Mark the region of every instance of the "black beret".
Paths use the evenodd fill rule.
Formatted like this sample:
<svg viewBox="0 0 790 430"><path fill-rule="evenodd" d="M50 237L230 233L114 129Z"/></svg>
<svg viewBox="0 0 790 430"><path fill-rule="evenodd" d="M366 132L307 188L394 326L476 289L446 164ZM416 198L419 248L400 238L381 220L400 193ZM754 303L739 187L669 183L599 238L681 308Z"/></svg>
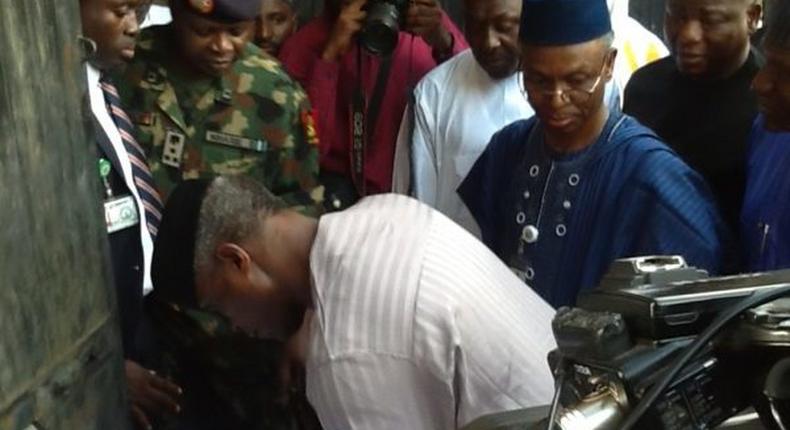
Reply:
<svg viewBox="0 0 790 430"><path fill-rule="evenodd" d="M260 13L261 5L260 0L171 0L183 2L185 9L205 18L226 23L230 23L254 20Z"/></svg>

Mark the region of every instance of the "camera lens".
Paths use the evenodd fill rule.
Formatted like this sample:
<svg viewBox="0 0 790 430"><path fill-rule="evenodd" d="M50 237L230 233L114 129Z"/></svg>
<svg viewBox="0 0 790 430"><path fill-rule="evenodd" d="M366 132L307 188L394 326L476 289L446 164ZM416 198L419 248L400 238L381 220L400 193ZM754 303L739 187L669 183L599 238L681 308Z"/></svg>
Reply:
<svg viewBox="0 0 790 430"><path fill-rule="evenodd" d="M394 50L398 41L400 13L396 6L386 1L374 1L369 4L367 15L360 37L360 41L363 47L373 54L385 56L391 54Z"/></svg>

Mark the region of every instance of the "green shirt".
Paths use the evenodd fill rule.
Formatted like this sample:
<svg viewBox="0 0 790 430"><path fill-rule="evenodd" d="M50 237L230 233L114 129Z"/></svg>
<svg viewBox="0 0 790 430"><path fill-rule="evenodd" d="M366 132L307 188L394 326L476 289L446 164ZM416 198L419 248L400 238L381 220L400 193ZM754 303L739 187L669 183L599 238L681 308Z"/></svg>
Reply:
<svg viewBox="0 0 790 430"><path fill-rule="evenodd" d="M255 178L290 205L301 211L318 215L324 189L318 183L318 142L307 96L298 83L288 76L278 61L264 54L252 44L247 44L243 52L230 69L222 77L199 79L183 77L173 65L171 26L148 28L141 33L134 61L114 81L127 111L135 126L137 139L146 151L150 168L160 192L165 199L181 180L222 175L245 175Z"/></svg>

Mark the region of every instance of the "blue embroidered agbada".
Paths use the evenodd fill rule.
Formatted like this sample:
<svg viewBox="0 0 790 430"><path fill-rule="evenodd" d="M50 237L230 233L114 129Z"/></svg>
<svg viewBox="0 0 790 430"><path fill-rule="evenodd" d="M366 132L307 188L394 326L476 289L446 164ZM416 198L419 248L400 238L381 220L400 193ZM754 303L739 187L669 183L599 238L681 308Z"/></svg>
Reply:
<svg viewBox="0 0 790 430"><path fill-rule="evenodd" d="M483 241L526 282L553 306L573 305L580 291L595 287L615 259L642 255L663 254L682 254L689 264L705 269L714 274L720 271L726 233L708 188L701 177L686 165L652 132L627 115L612 112L597 142L580 152L567 156L553 154L543 141L542 125L536 118L513 123L497 133L458 190L460 195L481 227Z"/></svg>
<svg viewBox="0 0 790 430"><path fill-rule="evenodd" d="M790 176L787 172L790 165L790 132L773 132L766 130L764 125L765 119L761 114L755 122L749 142L749 157L747 167L747 183L741 220L742 241L749 271L777 270L790 267L790 201Z"/></svg>

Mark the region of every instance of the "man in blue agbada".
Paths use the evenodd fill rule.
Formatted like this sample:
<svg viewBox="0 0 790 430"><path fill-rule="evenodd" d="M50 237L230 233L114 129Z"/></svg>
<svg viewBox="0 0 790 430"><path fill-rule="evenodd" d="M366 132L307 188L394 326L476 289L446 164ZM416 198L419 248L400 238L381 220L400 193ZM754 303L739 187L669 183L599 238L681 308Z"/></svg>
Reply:
<svg viewBox="0 0 790 430"><path fill-rule="evenodd" d="M742 212L741 232L749 271L758 271L790 268L790 176L787 172L790 165L790 27L787 23L790 19L790 0L777 0L771 4L764 44L766 63L753 82L753 87L758 96L760 113L754 125L749 143L749 160L747 166L747 185Z"/></svg>
<svg viewBox="0 0 790 430"><path fill-rule="evenodd" d="M481 227L483 241L552 306L572 305L580 291L594 287L616 258L655 254L680 254L691 264L717 274L722 269L724 230L708 188L702 179L653 133L629 116L608 109L602 101L605 83L611 79L616 50L612 49L612 29L605 0L524 0L520 32L524 91L537 116L511 124L497 133L457 191Z"/></svg>

